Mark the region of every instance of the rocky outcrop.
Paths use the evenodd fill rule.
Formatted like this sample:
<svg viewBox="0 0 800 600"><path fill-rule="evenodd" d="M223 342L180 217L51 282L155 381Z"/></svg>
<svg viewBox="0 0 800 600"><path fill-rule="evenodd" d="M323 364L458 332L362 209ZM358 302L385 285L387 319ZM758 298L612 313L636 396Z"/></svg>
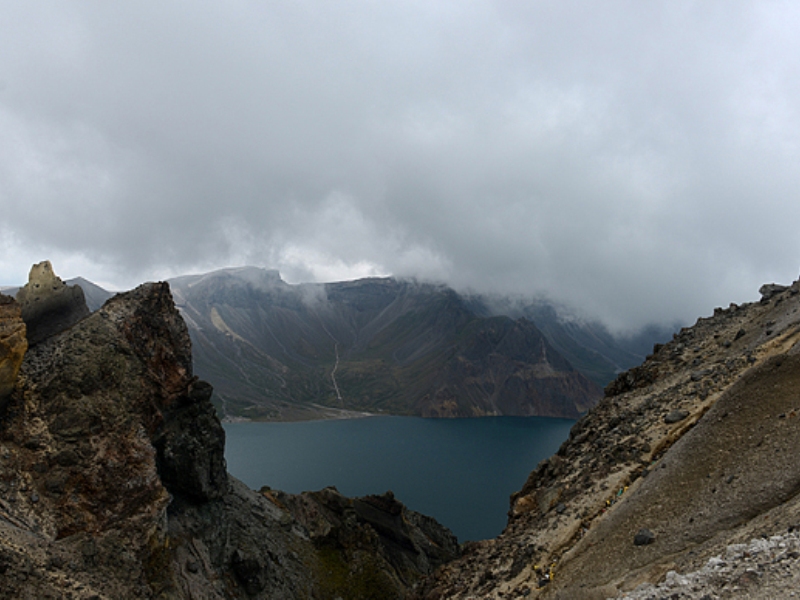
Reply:
<svg viewBox="0 0 800 600"><path fill-rule="evenodd" d="M357 547L364 555L395 556L382 550L381 534L367 520L341 521L336 544L317 544L304 523L285 504L251 490L225 473L224 432L210 402L211 386L194 377L190 337L166 283L150 283L110 299L101 309L28 349L0 421L0 598L38 599L43 598L285 598L333 600L376 579L392 582L392 597L403 598L413 582L442 561L441 529L401 507L393 536L401 533L418 545L404 549L410 557L402 574L389 559L372 561L369 572L350 571L348 560Z"/></svg>
<svg viewBox="0 0 800 600"><path fill-rule="evenodd" d="M759 289L759 293L761 294L761 301L766 303L770 300L775 296L784 292L788 289L788 286L772 283L762 285Z"/></svg>
<svg viewBox="0 0 800 600"><path fill-rule="evenodd" d="M17 292L16 298L21 307L23 319L27 326L28 343L32 346L72 326L90 313L85 300L83 290L78 286L68 286L56 276L49 261L44 261L33 266L30 271L28 283Z"/></svg>
<svg viewBox="0 0 800 600"><path fill-rule="evenodd" d="M323 490L293 495L267 489L262 490L263 494L278 505L285 507L309 533L311 540L324 558L329 575L322 578L322 584L335 587L343 598L377 598L386 599L401 598L420 578L421 574L431 574L436 568L458 556L460 552L457 540L451 532L433 519L408 509L389 492L383 495L351 499L343 496L334 488L330 487ZM359 573L358 577L346 581L342 575L347 572Z"/></svg>
<svg viewBox="0 0 800 600"><path fill-rule="evenodd" d="M770 287L759 302L715 310L714 315L678 332L668 344L659 345L641 366L618 377L599 404L577 423L557 453L536 467L521 490L512 496L508 526L499 538L467 546L462 558L443 567L419 592L419 598L540 598L589 599L613 597L642 585L662 582L668 573L695 572L730 545L793 531L800 519L800 438L797 434L797 420L800 416L800 284ZM783 590L793 590L791 577ZM779 593L760 597L785 597Z"/></svg>
<svg viewBox="0 0 800 600"><path fill-rule="evenodd" d="M21 315L20 307L11 297L0 294L0 414L4 409L5 403L16 385L18 373L28 346L26 335L26 327Z"/></svg>

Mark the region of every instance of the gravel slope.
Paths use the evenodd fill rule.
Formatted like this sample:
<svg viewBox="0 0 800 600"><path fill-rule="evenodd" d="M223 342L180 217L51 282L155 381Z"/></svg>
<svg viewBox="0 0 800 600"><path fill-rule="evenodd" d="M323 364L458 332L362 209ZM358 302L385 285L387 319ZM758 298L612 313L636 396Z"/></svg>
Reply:
<svg viewBox="0 0 800 600"><path fill-rule="evenodd" d="M800 533L794 527L789 533L753 540L747 544L737 544L728 546L723 554L711 557L702 569L683 575L670 571L663 582L657 585L643 584L634 591L617 597L623 600L712 600L734 598L748 600L769 600L800 597Z"/></svg>

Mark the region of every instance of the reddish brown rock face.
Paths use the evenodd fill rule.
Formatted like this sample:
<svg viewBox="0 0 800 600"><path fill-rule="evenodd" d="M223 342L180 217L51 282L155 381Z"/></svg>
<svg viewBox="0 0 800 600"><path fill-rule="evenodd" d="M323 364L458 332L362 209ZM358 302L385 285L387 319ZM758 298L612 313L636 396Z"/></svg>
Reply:
<svg viewBox="0 0 800 600"><path fill-rule="evenodd" d="M173 305L167 284L148 284L110 300L104 308L46 343L33 346L23 367L25 402L17 406L17 427L11 433L24 450L19 459L39 467L33 470L33 484L40 498L37 509L50 509L48 516L56 538L83 532L101 532L125 520L152 532L159 514L165 507L173 480L163 481L158 468L170 468L170 459L192 464L180 470L182 480L202 479L198 493L207 497L215 493L208 486L226 481L224 462L224 435L218 421L216 443L204 446L205 463L197 451L186 460L180 441L170 441L170 457L159 456L153 444L156 438L167 444L164 411L175 411L178 405L193 405L195 398L188 333Z"/></svg>
<svg viewBox="0 0 800 600"><path fill-rule="evenodd" d="M19 370L28 347L25 324L22 319L19 306L11 297L0 294L0 409L15 386Z"/></svg>
<svg viewBox="0 0 800 600"><path fill-rule="evenodd" d="M102 577L126 592L110 596L124 597L139 584L172 578L165 542L168 506L177 501L200 504L225 496L229 490L224 458L224 432L211 404L211 386L193 377L190 339L166 283L147 284L109 300L100 310L30 348L22 359L26 342L20 307L11 299L0 304L0 331L7 331L8 355L22 363L16 392L8 398L6 415L0 425L0 501L13 508L6 519L27 535L36 534L44 548L56 541L67 554L76 552L85 566L105 570ZM6 539L0 526L0 554Z"/></svg>

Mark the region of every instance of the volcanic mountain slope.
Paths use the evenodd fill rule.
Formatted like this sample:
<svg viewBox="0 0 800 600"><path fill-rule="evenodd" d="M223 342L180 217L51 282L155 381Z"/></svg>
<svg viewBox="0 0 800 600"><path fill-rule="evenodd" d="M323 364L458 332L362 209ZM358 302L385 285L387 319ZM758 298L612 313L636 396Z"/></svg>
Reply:
<svg viewBox="0 0 800 600"><path fill-rule="evenodd" d="M224 433L210 400L211 386L193 376L190 338L166 283L148 284L113 298L88 317L88 310L71 312L78 320L35 318L38 342L27 344L22 307L9 297L0 297L0 569L0 599L72 598L77 599L145 598L176 599L268 598L332 600L336 598L403 598L417 579L459 553L454 535L433 520L407 509L390 494L356 499L343 498L334 488L296 496L271 491L253 492L225 472ZM58 296L45 304L63 315L80 290L67 289L59 279L53 287ZM36 270L24 296L29 300L39 281L34 278Z"/></svg>
<svg viewBox="0 0 800 600"><path fill-rule="evenodd" d="M800 282L788 287L764 285L761 302L715 310L714 315L680 331L668 344L658 346L642 365L618 376L598 405L578 421L557 454L539 464L522 489L512 497L508 526L498 539L471 544L462 558L442 568L419 592L420 598L609 598L644 583L661 581L669 571L694 572L715 555L726 556L726 546L793 530L800 524L800 341ZM797 574L780 565L773 568L766 563L733 583L717 582L725 597L758 597L758 581L763 577L775 589L791 590Z"/></svg>
<svg viewBox="0 0 800 600"><path fill-rule="evenodd" d="M626 335L613 335L604 324L596 320L581 317L568 307L542 298L526 298L492 295L469 295L469 302L478 314L508 316L515 319L525 318L533 322L554 348L578 370L601 387L605 386L621 372L641 364L655 343L662 343L669 340L674 332L680 328L679 324L667 325L651 324Z"/></svg>
<svg viewBox="0 0 800 600"><path fill-rule="evenodd" d="M173 292L193 338L197 373L214 382L224 415L274 419L306 418L352 411L446 417L497 415L537 415L575 418L592 406L600 396L600 388L573 368L551 345L531 321L500 316L488 317L477 314L465 299L448 287L387 279L368 279L341 283L288 285L275 272L249 267L172 279Z"/></svg>

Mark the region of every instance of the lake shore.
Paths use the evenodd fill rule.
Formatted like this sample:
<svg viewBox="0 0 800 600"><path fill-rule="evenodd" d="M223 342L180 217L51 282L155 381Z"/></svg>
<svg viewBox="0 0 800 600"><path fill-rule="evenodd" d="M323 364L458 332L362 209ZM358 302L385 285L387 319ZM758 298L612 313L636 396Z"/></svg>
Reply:
<svg viewBox="0 0 800 600"><path fill-rule="evenodd" d="M394 416L380 413L373 413L328 407L314 404L309 407L292 407L277 416L268 418L250 418L239 416L226 415L220 419L222 423L271 422L283 423L294 422L323 421L333 420L354 419L382 416Z"/></svg>
<svg viewBox="0 0 800 600"><path fill-rule="evenodd" d="M543 459L553 454L567 437L574 420L541 417L487 417L456 419L366 415L361 418L345 418L298 422L258 422L226 424L226 459L230 473L254 490L266 486L294 494L333 486L346 497L358 497L382 494L389 490L410 509L432 517L453 531L461 541L488 539L499 534L507 523L509 496L523 486L531 470Z"/></svg>

